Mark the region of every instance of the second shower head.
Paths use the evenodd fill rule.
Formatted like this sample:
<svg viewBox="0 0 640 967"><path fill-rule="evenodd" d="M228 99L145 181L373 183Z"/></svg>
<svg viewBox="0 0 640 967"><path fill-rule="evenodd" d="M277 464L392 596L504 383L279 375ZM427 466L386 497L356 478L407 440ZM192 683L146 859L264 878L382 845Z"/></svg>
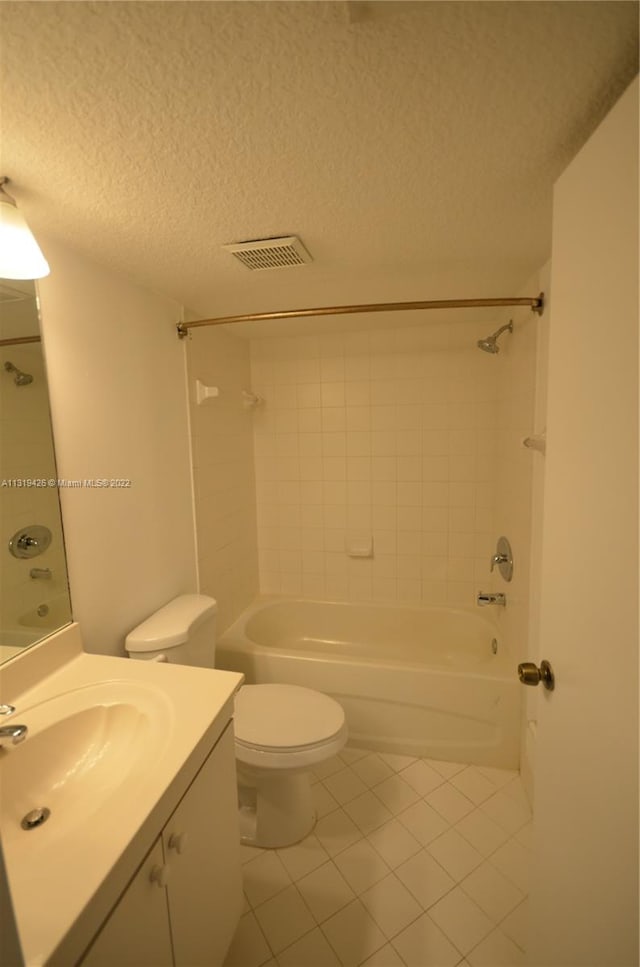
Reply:
<svg viewBox="0 0 640 967"><path fill-rule="evenodd" d="M16 367L12 362L6 360L4 367L7 372L14 374L14 381L17 386L22 386L30 384L33 380L33 376L23 372Z"/></svg>
<svg viewBox="0 0 640 967"><path fill-rule="evenodd" d="M513 332L513 322L511 319L508 324L501 327L494 333L484 339L477 340L477 346L483 351L492 354L499 354L500 348L497 342L498 337L505 331Z"/></svg>

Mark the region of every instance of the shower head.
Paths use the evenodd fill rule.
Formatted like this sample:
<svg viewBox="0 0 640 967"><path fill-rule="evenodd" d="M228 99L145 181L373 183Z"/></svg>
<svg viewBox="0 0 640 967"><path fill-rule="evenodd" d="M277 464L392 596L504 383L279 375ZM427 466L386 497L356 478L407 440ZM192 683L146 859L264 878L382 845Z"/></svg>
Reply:
<svg viewBox="0 0 640 967"><path fill-rule="evenodd" d="M6 371L14 374L14 381L17 386L22 386L30 384L33 380L33 376L19 370L14 364L9 361L5 361L4 367Z"/></svg>
<svg viewBox="0 0 640 967"><path fill-rule="evenodd" d="M477 340L477 346L483 351L492 354L497 354L501 350L497 343L497 338L505 331L513 332L513 322L511 319L508 324L501 327L494 333L484 339Z"/></svg>

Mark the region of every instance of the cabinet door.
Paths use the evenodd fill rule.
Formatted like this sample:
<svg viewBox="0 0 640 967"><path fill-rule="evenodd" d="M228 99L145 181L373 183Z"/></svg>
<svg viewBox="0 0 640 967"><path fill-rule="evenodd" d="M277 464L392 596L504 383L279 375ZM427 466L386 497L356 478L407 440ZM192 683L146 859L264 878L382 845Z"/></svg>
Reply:
<svg viewBox="0 0 640 967"><path fill-rule="evenodd" d="M172 967L173 962L167 903L167 889L162 884L165 870L161 843L158 839L81 963L84 967Z"/></svg>
<svg viewBox="0 0 640 967"><path fill-rule="evenodd" d="M238 812L233 729L230 723L166 826L162 836L165 857L170 869L168 888L169 911L176 967L213 967L222 964L238 922L242 907L242 895Z"/></svg>

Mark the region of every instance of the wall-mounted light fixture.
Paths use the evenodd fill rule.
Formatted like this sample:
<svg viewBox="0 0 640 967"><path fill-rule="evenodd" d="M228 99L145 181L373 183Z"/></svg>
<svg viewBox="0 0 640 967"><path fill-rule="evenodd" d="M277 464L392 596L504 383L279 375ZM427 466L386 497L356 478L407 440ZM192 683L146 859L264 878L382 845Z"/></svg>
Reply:
<svg viewBox="0 0 640 967"><path fill-rule="evenodd" d="M8 177L0 176L0 278L29 280L41 278L49 274L50 269L35 239L24 218L18 209L14 200L3 188L9 181Z"/></svg>

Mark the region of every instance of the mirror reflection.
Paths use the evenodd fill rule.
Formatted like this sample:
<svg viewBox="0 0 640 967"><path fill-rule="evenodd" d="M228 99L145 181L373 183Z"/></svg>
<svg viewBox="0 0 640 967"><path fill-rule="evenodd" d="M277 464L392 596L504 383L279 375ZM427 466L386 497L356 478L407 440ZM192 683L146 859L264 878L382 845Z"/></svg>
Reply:
<svg viewBox="0 0 640 967"><path fill-rule="evenodd" d="M7 660L72 620L50 415L48 389L40 335L37 296L34 281L0 280L0 662Z"/></svg>

